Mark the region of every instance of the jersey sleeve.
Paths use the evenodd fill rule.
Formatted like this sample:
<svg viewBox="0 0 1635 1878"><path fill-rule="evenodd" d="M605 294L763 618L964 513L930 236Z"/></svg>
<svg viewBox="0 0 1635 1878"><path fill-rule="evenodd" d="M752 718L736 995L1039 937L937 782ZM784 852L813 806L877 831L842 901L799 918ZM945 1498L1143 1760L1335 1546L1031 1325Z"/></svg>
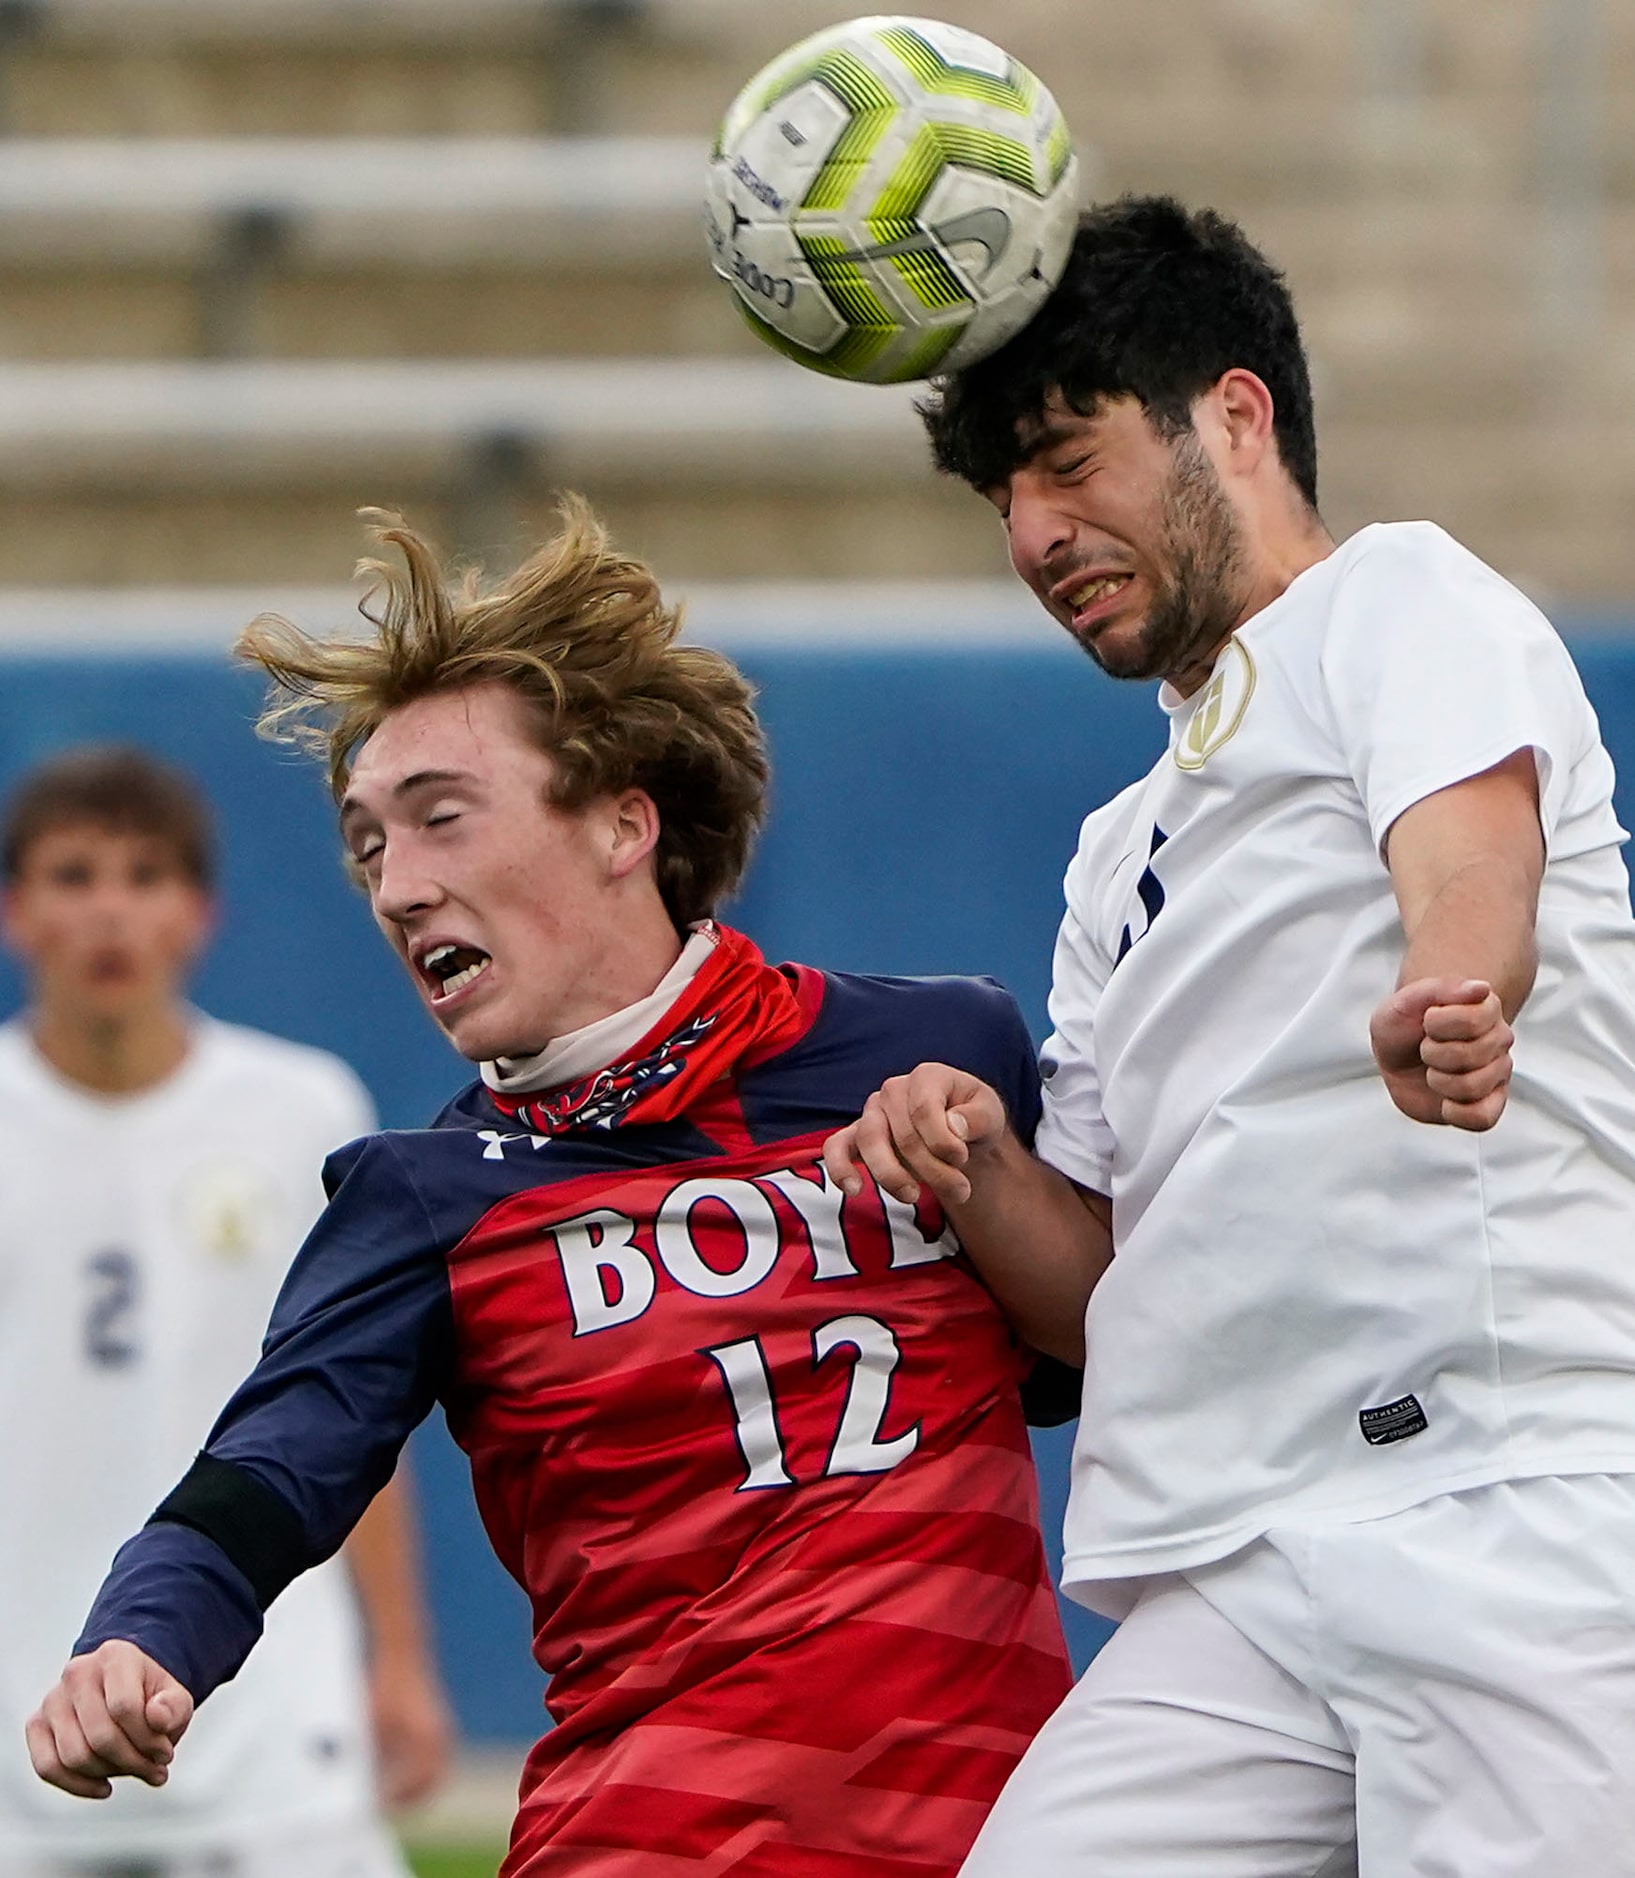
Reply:
<svg viewBox="0 0 1635 1878"><path fill-rule="evenodd" d="M78 1654L114 1637L131 1641L177 1676L198 1699L235 1673L260 1633L262 1612L295 1576L333 1554L392 1473L402 1444L448 1385L453 1363L453 1324L445 1254L453 1240L447 1223L439 1225L391 1136L376 1136L332 1155L324 1171L330 1201L295 1261L274 1312L260 1362L221 1414L199 1459L142 1531L119 1552L75 1650Z"/></svg>
<svg viewBox="0 0 1635 1878"><path fill-rule="evenodd" d="M1595 739L1593 716L1569 654L1549 623L1518 590L1432 525L1396 528L1363 550L1338 586L1320 661L1321 683L1344 756L1361 795L1374 841L1381 851L1393 822L1418 800L1485 771L1525 747L1533 750L1539 775L1541 819L1548 844L1561 814L1573 765Z"/></svg>
<svg viewBox="0 0 1635 1878"><path fill-rule="evenodd" d="M1003 1101L1013 1129L1025 1144L1032 1145L1040 1122L1041 1104L1038 1059L1025 1019L1013 996L994 979L978 980L991 1006L991 1064L986 1074Z"/></svg>
<svg viewBox="0 0 1635 1878"><path fill-rule="evenodd" d="M1092 937L1085 912L1086 869L1082 847L1067 875L1067 909L1058 933L1053 959L1049 1013L1053 1028L1039 1057L1043 1081L1042 1114L1035 1143L1037 1156L1082 1187L1103 1194L1110 1193L1115 1141L1103 1111L1101 1083L1094 1048L1096 1010L1112 966Z"/></svg>

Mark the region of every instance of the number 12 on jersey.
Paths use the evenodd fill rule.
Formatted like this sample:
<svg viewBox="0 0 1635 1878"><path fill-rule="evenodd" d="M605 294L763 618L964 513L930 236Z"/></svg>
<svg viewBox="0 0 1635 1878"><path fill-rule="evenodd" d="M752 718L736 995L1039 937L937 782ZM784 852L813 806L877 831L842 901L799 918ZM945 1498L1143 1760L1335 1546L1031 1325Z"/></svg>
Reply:
<svg viewBox="0 0 1635 1878"><path fill-rule="evenodd" d="M892 1379L901 1357L896 1338L886 1325L868 1316L847 1315L819 1326L811 1336L814 1368L840 1350L851 1354L846 1391L822 1475L826 1477L889 1472L915 1451L919 1441L919 1422L889 1440L879 1438L888 1412ZM734 1411L737 1442L747 1471L736 1491L797 1485L789 1471L766 1355L760 1338L752 1337L703 1351L719 1369Z"/></svg>

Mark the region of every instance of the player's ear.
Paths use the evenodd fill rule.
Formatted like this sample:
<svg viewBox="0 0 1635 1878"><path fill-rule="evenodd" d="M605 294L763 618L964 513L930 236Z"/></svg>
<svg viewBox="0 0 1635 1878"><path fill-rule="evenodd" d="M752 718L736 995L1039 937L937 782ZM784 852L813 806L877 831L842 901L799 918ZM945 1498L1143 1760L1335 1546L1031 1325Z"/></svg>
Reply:
<svg viewBox="0 0 1635 1878"><path fill-rule="evenodd" d="M1242 368L1231 368L1196 402L1193 419L1219 469L1227 475L1253 473L1274 447L1275 408L1271 392L1259 375Z"/></svg>
<svg viewBox="0 0 1635 1878"><path fill-rule="evenodd" d="M653 852L658 842L661 825L656 804L646 791L632 788L608 799L605 823L609 871L614 879L623 879L636 870Z"/></svg>
<svg viewBox="0 0 1635 1878"><path fill-rule="evenodd" d="M190 950L194 962L214 939L219 925L220 909L215 893L201 886L196 891L194 906L194 927Z"/></svg>
<svg viewBox="0 0 1635 1878"><path fill-rule="evenodd" d="M9 954L18 955L23 948L23 936L20 931L18 899L14 883L6 882L0 889L0 944Z"/></svg>
<svg viewBox="0 0 1635 1878"><path fill-rule="evenodd" d="M171 993L176 996L184 996L186 984L215 934L217 923L217 903L210 890L199 884L189 882L182 915L168 926L165 957Z"/></svg>
<svg viewBox="0 0 1635 1878"><path fill-rule="evenodd" d="M41 943L31 912L30 898L21 879L14 877L0 883L0 947L15 960L26 968L31 967Z"/></svg>

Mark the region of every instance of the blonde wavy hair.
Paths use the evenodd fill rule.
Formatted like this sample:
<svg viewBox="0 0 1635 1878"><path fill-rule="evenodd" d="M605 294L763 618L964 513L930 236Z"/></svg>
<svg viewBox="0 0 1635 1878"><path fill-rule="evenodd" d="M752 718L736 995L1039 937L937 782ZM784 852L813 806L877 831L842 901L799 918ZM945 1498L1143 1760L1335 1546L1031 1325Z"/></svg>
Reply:
<svg viewBox="0 0 1635 1878"><path fill-rule="evenodd" d="M479 569L452 581L433 549L393 511L359 511L375 542L398 551L403 565L371 556L357 570L375 583L359 609L375 628L372 638L318 638L276 615L260 615L240 634L234 653L266 674L271 688L257 727L265 736L305 748L326 759L332 795L342 798L358 748L391 712L424 697L495 680L511 688L527 707L554 768L552 802L568 812L633 786L650 794L662 829L655 853L657 885L678 928L710 916L740 881L764 813L769 764L750 685L732 663L716 651L676 643L681 612L665 604L653 574L642 562L615 553L604 528L582 497L563 498L560 532L511 575L485 590Z"/></svg>

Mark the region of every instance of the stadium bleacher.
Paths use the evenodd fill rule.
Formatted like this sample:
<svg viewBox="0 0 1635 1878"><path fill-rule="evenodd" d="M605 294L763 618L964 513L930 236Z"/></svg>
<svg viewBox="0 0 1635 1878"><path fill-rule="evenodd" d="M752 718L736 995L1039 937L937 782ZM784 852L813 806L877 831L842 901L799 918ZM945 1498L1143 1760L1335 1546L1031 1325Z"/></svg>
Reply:
<svg viewBox="0 0 1635 1878"><path fill-rule="evenodd" d="M381 498L409 503L433 532L484 548L542 525L553 482L605 468L567 433L530 469L483 429L473 467L453 468L462 424L433 414L483 400L445 359L539 362L538 390L519 393L518 436L572 395L543 361L630 358L627 398L665 378L709 383L701 358L764 366L698 257L697 158L721 103L764 56L837 10L805 0L748 8L711 0L296 0L267 10L232 0L13 0L0 18L0 348L20 410L61 415L61 450L26 430L42 464L75 457L88 361L127 362L132 377L96 381L120 441L84 494L55 474L49 513L25 486L0 542L0 582L220 579L239 503L184 501L160 473L152 494L176 497L160 532L143 500L122 505L107 492L146 422L161 460L189 401L221 399L223 466L280 456L280 487L260 497L265 560L245 577L329 581L351 550L347 510ZM1621 524L1635 476L1620 414L1635 375L1635 113L1616 108L1635 78L1635 22L1605 0L1487 0L1478 16L1455 0L1171 0L1160 24L1129 8L961 0L943 12L1001 36L1047 75L1099 165L1102 189L1169 187L1237 213L1292 275L1308 328L1321 401L1326 509L1342 533L1371 517L1432 513L1547 599L1600 601L1635 584L1635 537ZM610 487L610 513L628 539L689 577L999 576L1003 558L955 493L894 450L813 453L801 427L746 450L742 482ZM330 426L301 423L306 393L290 362L355 360L400 368L377 392L428 414L374 422L405 437L401 471L383 488L371 456L341 475ZM805 529L755 492L792 474L798 454L822 511ZM210 382L134 369L184 359L232 359L245 375ZM254 407L288 413L283 443L259 447L241 434ZM728 492L749 502L748 526L710 519Z"/></svg>
<svg viewBox="0 0 1635 1878"><path fill-rule="evenodd" d="M500 558L545 526L554 490L563 483L592 489L608 518L678 578L994 573L997 531L972 528L967 497L929 483L908 392L830 385L767 358L744 360L577 359L425 361L144 361L0 364L0 482L12 523L0 544L0 579L14 581L310 580L343 576L361 540L353 512L363 502L397 506Z"/></svg>
<svg viewBox="0 0 1635 1878"><path fill-rule="evenodd" d="M10 359L515 356L547 347L554 357L606 352L610 306L617 305L625 349L646 355L750 350L700 266L697 203L701 138L441 139L351 139L341 162L327 139L12 139L0 164L0 338Z"/></svg>

